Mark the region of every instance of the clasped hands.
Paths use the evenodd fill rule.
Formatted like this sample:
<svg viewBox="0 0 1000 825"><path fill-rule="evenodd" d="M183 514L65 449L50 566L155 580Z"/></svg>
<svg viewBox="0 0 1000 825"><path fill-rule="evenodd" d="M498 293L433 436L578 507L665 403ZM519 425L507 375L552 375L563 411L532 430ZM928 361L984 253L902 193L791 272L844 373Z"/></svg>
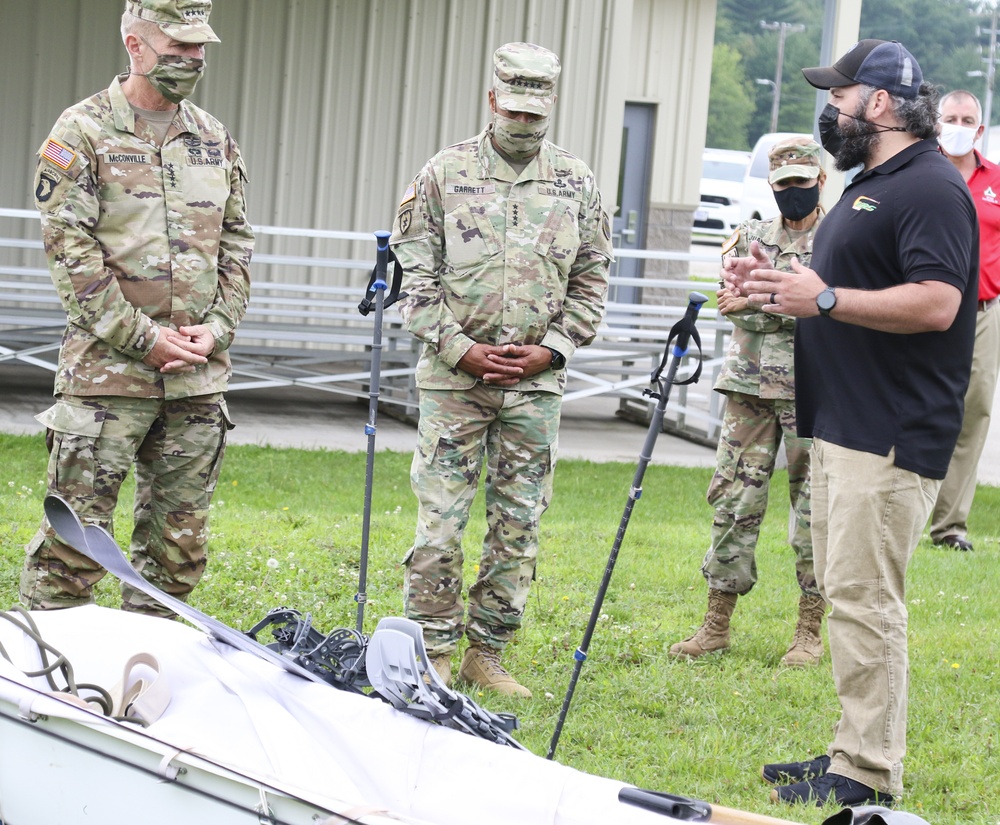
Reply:
<svg viewBox="0 0 1000 825"><path fill-rule="evenodd" d="M728 289L734 296L745 298L750 306L764 311L796 317L811 317L820 314L815 299L826 285L816 272L804 266L795 258L791 261L792 272L775 270L771 261L761 248L757 241L751 241L749 256L740 258L734 257L725 259L720 276Z"/></svg>
<svg viewBox="0 0 1000 825"><path fill-rule="evenodd" d="M485 384L490 386L507 387L515 385L521 380L549 369L553 355L548 348L538 345L529 345L507 344L498 346L475 343L463 356L457 364L458 368L477 377Z"/></svg>
<svg viewBox="0 0 1000 825"><path fill-rule="evenodd" d="M159 334L151 351L142 359L144 363L162 373L176 374L192 372L199 366L205 364L215 347L215 337L207 325L180 326L177 330L162 326L159 329Z"/></svg>

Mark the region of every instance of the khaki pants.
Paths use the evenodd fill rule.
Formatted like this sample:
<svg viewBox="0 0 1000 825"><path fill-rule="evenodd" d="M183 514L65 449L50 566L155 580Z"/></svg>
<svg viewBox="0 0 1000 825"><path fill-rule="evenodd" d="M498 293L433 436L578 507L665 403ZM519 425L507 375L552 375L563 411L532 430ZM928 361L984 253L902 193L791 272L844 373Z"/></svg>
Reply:
<svg viewBox="0 0 1000 825"><path fill-rule="evenodd" d="M937 542L947 535L967 536L967 520L975 495L979 460L987 438L1000 367L1000 306L995 304L988 309L978 313L972 367L969 386L965 396L965 409L962 429L932 513L930 530L931 538Z"/></svg>
<svg viewBox="0 0 1000 825"><path fill-rule="evenodd" d="M829 753L832 759L830 771L854 779L879 791L897 795L902 792L902 762L906 747L908 672L907 619L905 580L907 565L918 542L941 482L895 467L893 452L886 457L848 449L814 438L811 468L814 557L819 590L831 607L827 621L833 674L842 712Z"/></svg>
<svg viewBox="0 0 1000 825"><path fill-rule="evenodd" d="M113 533L113 516L122 483L134 465L136 487L131 552L131 563L148 581L177 598L186 599L205 570L209 507L224 456L228 414L221 394L169 401L126 397L61 397L54 406L37 417L46 426L49 448L48 491L64 498L84 523L98 524ZM59 541L46 519L28 546L20 584L21 602L30 609L64 608L93 602L93 588L107 573L99 565ZM123 608L166 616L174 615L142 593L122 585Z"/></svg>

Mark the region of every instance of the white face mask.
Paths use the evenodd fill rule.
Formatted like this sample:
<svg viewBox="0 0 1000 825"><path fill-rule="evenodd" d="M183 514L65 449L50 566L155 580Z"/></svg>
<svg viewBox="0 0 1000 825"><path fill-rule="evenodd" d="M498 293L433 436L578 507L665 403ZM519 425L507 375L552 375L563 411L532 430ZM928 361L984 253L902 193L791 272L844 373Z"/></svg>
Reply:
<svg viewBox="0 0 1000 825"><path fill-rule="evenodd" d="M976 138L977 129L954 124L942 124L938 141L943 150L951 157L963 157L972 151Z"/></svg>

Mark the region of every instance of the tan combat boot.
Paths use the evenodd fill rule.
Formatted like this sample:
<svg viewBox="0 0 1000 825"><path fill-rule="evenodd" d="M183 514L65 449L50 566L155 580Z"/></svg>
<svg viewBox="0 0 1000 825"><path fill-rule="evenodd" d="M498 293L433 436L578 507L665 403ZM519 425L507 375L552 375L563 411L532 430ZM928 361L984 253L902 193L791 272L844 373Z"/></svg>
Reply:
<svg viewBox="0 0 1000 825"><path fill-rule="evenodd" d="M451 654L442 654L438 655L429 656L430 663L433 668L446 686L450 686L451 680Z"/></svg>
<svg viewBox="0 0 1000 825"><path fill-rule="evenodd" d="M503 667L500 662L500 651L484 646L470 645L463 657L459 672L460 679L488 690L492 690L505 695L531 699L532 694L527 688L519 684Z"/></svg>
<svg viewBox="0 0 1000 825"><path fill-rule="evenodd" d="M822 620L826 610L826 604L821 596L800 595L799 604L799 616L791 646L781 660L782 664L790 666L802 666L818 664L823 654L824 648L820 632Z"/></svg>
<svg viewBox="0 0 1000 825"><path fill-rule="evenodd" d="M730 620L739 595L710 588L708 595L708 609L702 625L693 636L671 646L669 653L673 657L694 659L711 652L728 649L730 636L729 629Z"/></svg>

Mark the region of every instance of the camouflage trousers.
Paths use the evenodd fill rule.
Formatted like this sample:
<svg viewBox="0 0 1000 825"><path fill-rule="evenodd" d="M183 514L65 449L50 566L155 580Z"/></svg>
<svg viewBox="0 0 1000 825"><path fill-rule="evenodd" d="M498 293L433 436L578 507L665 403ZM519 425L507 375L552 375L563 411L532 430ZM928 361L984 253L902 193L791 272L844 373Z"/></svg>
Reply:
<svg viewBox="0 0 1000 825"><path fill-rule="evenodd" d="M795 554L796 578L803 595L818 595L813 559L809 479L809 452L812 440L798 437L796 431L794 401L762 398L729 391L717 453L717 467L706 498L715 509L711 545L704 559L702 572L711 588L742 595L748 593L758 580L755 553L760 527L766 512L769 488L780 446L783 439L787 458L790 505L788 540Z"/></svg>
<svg viewBox="0 0 1000 825"><path fill-rule="evenodd" d="M48 492L62 496L85 523L98 524L113 533L113 516L121 485L134 464L136 489L130 553L133 566L148 580L176 598L186 599L205 571L209 507L225 451L228 414L222 394L170 401L124 397L60 397L55 405L37 417L46 427L49 450ZM21 603L30 609L64 608L93 602L93 586L107 574L103 568L59 541L45 518L27 549L20 585ZM173 613L125 585L121 588L123 609L168 616Z"/></svg>
<svg viewBox="0 0 1000 825"><path fill-rule="evenodd" d="M418 441L411 467L411 485L419 504L415 543L406 556L405 616L421 624L428 651L432 656L452 652L465 631L476 644L502 649L520 626L537 559L539 520L550 502L562 397L553 393L508 391L478 384L468 391L420 391ZM468 624L464 623L462 540L485 460L486 467L485 498L487 527L477 578L468 593Z"/></svg>

